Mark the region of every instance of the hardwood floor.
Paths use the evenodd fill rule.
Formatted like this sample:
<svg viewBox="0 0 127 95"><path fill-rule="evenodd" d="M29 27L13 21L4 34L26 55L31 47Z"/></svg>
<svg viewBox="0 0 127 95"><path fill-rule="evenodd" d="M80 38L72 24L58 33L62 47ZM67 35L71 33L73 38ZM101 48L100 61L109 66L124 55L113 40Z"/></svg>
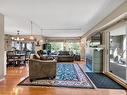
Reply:
<svg viewBox="0 0 127 95"><path fill-rule="evenodd" d="M127 95L127 92L125 90L109 89L87 89L71 88L55 87L38 87L22 86L17 86L18 83L24 78L28 75L28 69L26 67L22 66L23 67L9 67L7 70L7 75L4 80L0 82L0 95ZM77 63L76 61L75 63ZM81 61L80 63L82 63Z"/></svg>

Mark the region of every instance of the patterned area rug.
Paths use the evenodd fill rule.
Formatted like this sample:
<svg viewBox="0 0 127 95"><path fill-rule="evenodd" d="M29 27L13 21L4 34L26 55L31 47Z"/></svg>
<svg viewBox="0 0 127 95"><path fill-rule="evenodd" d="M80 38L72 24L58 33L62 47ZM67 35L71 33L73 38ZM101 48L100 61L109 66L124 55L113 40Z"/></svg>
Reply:
<svg viewBox="0 0 127 95"><path fill-rule="evenodd" d="M36 80L31 82L29 81L29 77L26 78L17 85L30 86L50 86L61 87L65 87L80 88L94 88L92 84L89 79L88 79L86 74L84 73L78 64L69 64L71 63L67 64L62 63L60 64L61 63L57 64L57 69L56 78L52 80L50 79L44 79Z"/></svg>

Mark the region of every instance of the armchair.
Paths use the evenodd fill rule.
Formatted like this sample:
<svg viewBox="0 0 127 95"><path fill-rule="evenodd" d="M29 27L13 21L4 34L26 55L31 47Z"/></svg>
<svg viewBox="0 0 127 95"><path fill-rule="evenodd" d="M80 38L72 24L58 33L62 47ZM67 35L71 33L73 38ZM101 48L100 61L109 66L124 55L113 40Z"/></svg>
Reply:
<svg viewBox="0 0 127 95"><path fill-rule="evenodd" d="M29 77L30 81L37 80L35 79L47 78L51 78L51 79L55 77L56 75L56 61L50 60L46 60L34 59L30 59L29 62Z"/></svg>

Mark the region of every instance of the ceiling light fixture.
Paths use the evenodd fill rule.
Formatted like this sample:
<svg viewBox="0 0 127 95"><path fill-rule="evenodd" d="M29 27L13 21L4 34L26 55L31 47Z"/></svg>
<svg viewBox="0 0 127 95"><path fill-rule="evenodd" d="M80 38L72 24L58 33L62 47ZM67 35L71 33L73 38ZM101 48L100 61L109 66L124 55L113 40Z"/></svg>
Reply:
<svg viewBox="0 0 127 95"><path fill-rule="evenodd" d="M43 29L39 29L41 30L41 40L38 42L43 43L43 33L42 35Z"/></svg>
<svg viewBox="0 0 127 95"><path fill-rule="evenodd" d="M15 39L15 37L11 37L12 40L17 41L23 41L24 39L25 38L21 38L19 34L20 31L18 29L17 34Z"/></svg>
<svg viewBox="0 0 127 95"><path fill-rule="evenodd" d="M32 33L33 27L33 22L31 20L31 27L30 32L31 30L30 40L34 40L34 38L32 34L34 33Z"/></svg>

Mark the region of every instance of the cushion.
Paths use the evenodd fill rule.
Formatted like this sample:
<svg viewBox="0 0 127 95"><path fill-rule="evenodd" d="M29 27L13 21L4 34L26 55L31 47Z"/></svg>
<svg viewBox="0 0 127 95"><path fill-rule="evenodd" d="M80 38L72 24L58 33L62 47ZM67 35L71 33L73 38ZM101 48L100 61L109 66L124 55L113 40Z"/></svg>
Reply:
<svg viewBox="0 0 127 95"><path fill-rule="evenodd" d="M47 60L47 56L40 56L40 60Z"/></svg>
<svg viewBox="0 0 127 95"><path fill-rule="evenodd" d="M37 55L33 55L33 59L40 59Z"/></svg>
<svg viewBox="0 0 127 95"><path fill-rule="evenodd" d="M69 52L70 51L59 51L59 55L70 55Z"/></svg>
<svg viewBox="0 0 127 95"><path fill-rule="evenodd" d="M53 58L48 56L40 56L40 60L53 60Z"/></svg>

